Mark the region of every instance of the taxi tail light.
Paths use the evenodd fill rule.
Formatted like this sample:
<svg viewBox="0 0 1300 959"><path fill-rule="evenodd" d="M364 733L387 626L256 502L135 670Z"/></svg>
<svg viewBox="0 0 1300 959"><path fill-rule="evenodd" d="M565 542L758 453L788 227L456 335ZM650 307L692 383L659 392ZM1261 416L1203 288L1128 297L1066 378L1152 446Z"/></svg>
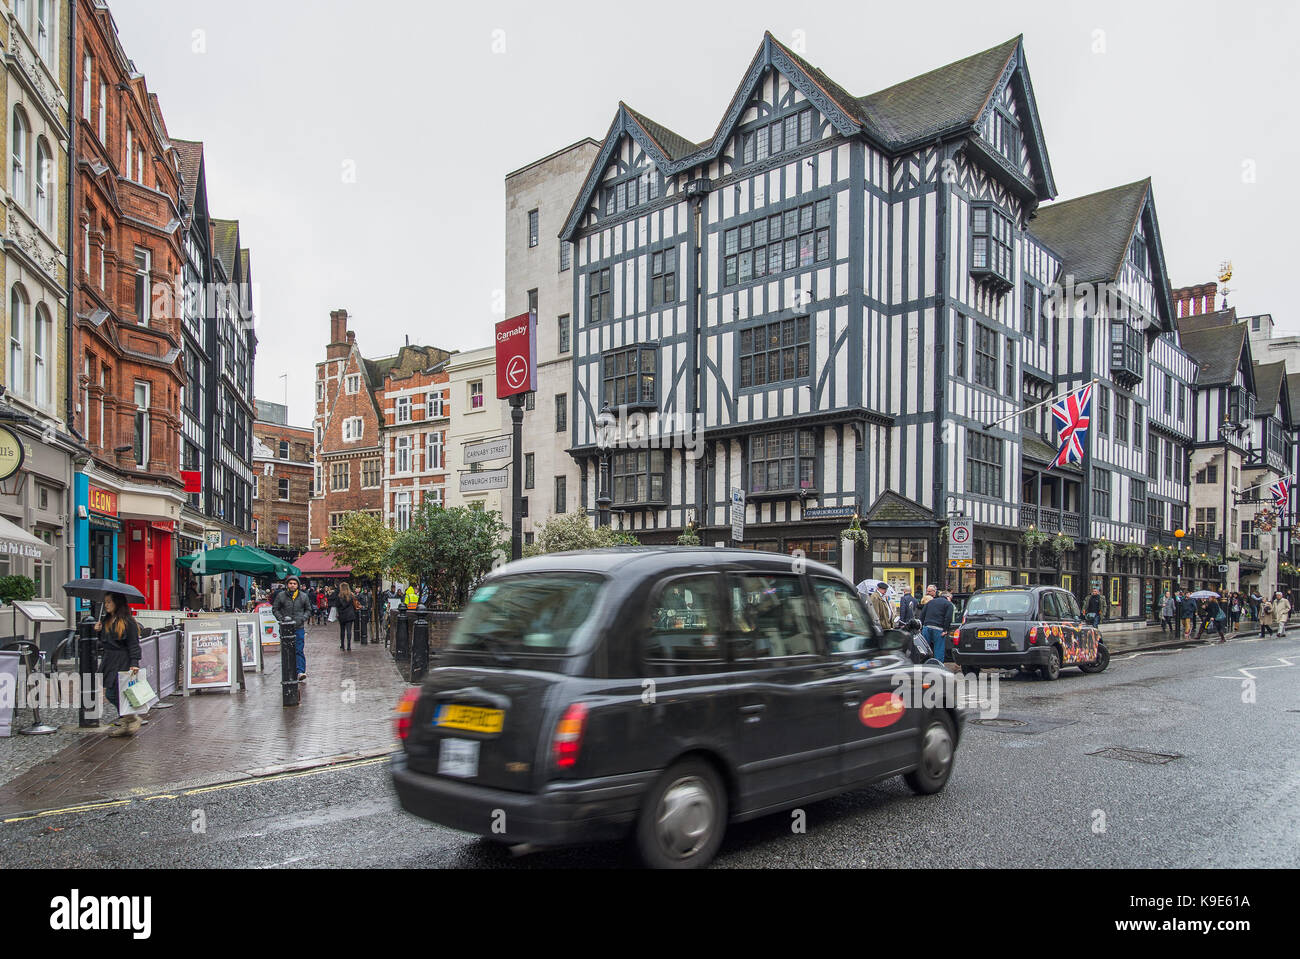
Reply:
<svg viewBox="0 0 1300 959"><path fill-rule="evenodd" d="M1035 645L1037 641L1038 629L1037 627L1031 627L1028 633L1028 643L1031 645Z"/></svg>
<svg viewBox="0 0 1300 959"><path fill-rule="evenodd" d="M394 710L396 714L395 723L396 734L399 740L405 740L409 733L411 722L411 717L420 694L420 687L412 687L405 692Z"/></svg>
<svg viewBox="0 0 1300 959"><path fill-rule="evenodd" d="M569 705L557 724L553 740L552 749L557 769L570 769L576 766L589 709L584 703L574 703Z"/></svg>

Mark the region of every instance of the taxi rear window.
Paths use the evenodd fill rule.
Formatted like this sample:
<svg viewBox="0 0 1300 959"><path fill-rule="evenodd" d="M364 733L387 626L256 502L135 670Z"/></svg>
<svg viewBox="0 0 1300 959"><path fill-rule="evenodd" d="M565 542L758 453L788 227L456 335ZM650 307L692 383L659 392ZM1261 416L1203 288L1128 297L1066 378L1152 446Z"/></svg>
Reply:
<svg viewBox="0 0 1300 959"><path fill-rule="evenodd" d="M1033 606L1032 595L1026 591L1007 590L973 594L969 600L964 613L966 617L988 614L1006 617L1015 616L1028 616Z"/></svg>
<svg viewBox="0 0 1300 959"><path fill-rule="evenodd" d="M554 572L505 577L482 585L473 594L448 641L449 647L464 650L481 649L496 653L565 654L578 650L580 629L591 616L604 580L596 574L572 572Z"/></svg>

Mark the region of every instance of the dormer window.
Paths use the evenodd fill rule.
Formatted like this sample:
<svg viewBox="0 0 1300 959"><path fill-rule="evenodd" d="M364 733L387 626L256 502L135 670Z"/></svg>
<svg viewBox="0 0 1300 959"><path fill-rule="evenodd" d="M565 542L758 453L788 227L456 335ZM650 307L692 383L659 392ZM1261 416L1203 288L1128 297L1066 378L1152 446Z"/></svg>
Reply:
<svg viewBox="0 0 1300 959"><path fill-rule="evenodd" d="M993 281L995 285L1008 288L1013 284L1014 264L1014 228L1011 218L991 203L972 204L970 233L971 243L971 273L979 279Z"/></svg>

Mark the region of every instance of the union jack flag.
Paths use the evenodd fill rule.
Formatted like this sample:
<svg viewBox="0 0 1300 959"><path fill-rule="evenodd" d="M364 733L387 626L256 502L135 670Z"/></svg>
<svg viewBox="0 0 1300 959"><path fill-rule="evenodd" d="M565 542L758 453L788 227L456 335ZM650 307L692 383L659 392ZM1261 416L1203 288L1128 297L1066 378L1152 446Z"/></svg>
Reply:
<svg viewBox="0 0 1300 959"><path fill-rule="evenodd" d="M1283 479L1270 485L1269 490L1273 494L1278 511L1281 513L1286 510L1289 499L1289 493L1291 485L1291 479Z"/></svg>
<svg viewBox="0 0 1300 959"><path fill-rule="evenodd" d="M1090 421L1090 407L1092 384L1090 383L1080 389L1069 394L1051 406L1051 412L1058 429L1058 438L1061 445L1053 465L1062 466L1075 462L1082 462L1084 455L1084 444Z"/></svg>

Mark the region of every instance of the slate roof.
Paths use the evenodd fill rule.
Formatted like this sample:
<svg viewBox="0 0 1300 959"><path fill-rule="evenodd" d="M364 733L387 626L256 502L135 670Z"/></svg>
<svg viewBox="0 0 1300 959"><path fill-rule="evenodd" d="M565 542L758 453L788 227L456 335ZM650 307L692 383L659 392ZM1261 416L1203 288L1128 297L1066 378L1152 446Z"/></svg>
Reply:
<svg viewBox="0 0 1300 959"><path fill-rule="evenodd" d="M1054 463L1059 451L1048 444L1030 435L1026 434L1021 436L1022 452L1024 457L1045 464ZM1054 469L1066 470L1078 473L1083 473L1080 464L1070 463Z"/></svg>
<svg viewBox="0 0 1300 959"><path fill-rule="evenodd" d="M196 201L197 189L203 155L203 143L194 141L172 140L171 145L177 149L181 182L181 198L186 207L185 224L188 228L191 221Z"/></svg>
<svg viewBox="0 0 1300 959"><path fill-rule="evenodd" d="M1284 360L1268 364L1254 364L1253 369L1256 391L1256 417L1270 417L1276 411L1280 397L1283 379L1286 375Z"/></svg>
<svg viewBox="0 0 1300 959"><path fill-rule="evenodd" d="M228 281L235 276L235 258L238 247L238 239L239 225L237 220L224 220L212 218L210 222L212 227L213 241L212 245L214 257L219 260L223 267Z"/></svg>
<svg viewBox="0 0 1300 959"><path fill-rule="evenodd" d="M1019 36L997 46L861 98L857 102L861 111L890 143L908 143L926 139L974 125L988 102L1002 73L1021 40Z"/></svg>
<svg viewBox="0 0 1300 959"><path fill-rule="evenodd" d="M1177 318L1177 327L1180 333L1195 332L1208 329L1227 327L1236 323L1235 306L1226 310L1222 310L1206 313L1189 315Z"/></svg>
<svg viewBox="0 0 1300 959"><path fill-rule="evenodd" d="M1215 326L1197 330L1180 331L1180 346L1199 364L1195 386L1206 386L1230 384L1235 378L1246 342L1246 324L1233 324L1226 326Z"/></svg>
<svg viewBox="0 0 1300 959"><path fill-rule="evenodd" d="M1030 232L1062 256L1066 271L1074 275L1076 283L1111 282L1117 280L1145 200L1150 190L1151 180L1147 179L1073 199L1039 206L1029 228Z"/></svg>
<svg viewBox="0 0 1300 959"><path fill-rule="evenodd" d="M1290 411L1292 423L1300 423L1300 373L1287 374L1286 378L1287 384L1287 390L1290 402Z"/></svg>
<svg viewBox="0 0 1300 959"><path fill-rule="evenodd" d="M626 105L621 103L628 113L645 131L670 159L675 160L694 152L699 149L698 145Z"/></svg>

